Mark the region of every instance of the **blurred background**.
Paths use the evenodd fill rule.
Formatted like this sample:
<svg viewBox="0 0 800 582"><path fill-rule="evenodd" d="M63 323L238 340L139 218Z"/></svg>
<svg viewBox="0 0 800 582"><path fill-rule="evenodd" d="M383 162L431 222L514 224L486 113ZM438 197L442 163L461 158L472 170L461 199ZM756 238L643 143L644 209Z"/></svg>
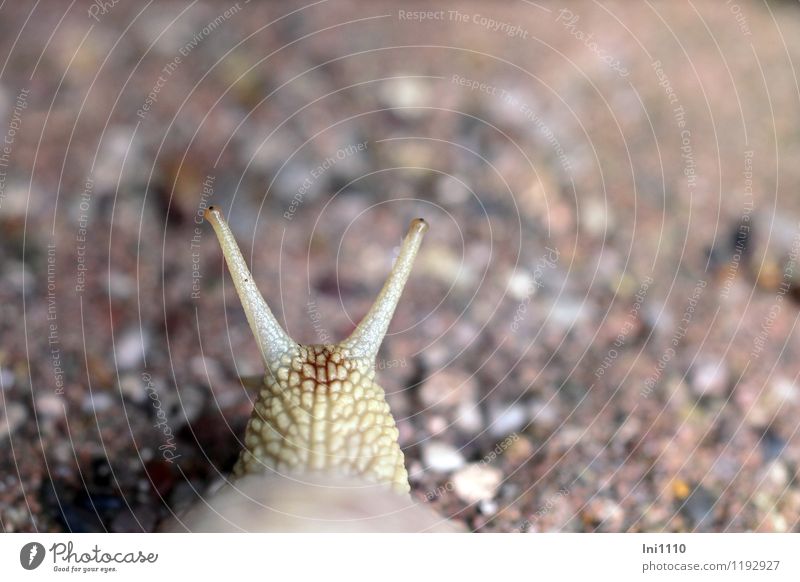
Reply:
<svg viewBox="0 0 800 582"><path fill-rule="evenodd" d="M203 209L212 202L226 213L262 292L291 337L303 343L335 342L347 335L377 296L410 219L420 215L432 224L378 360L378 377L397 420L415 499L474 531L800 531L800 407L798 322L800 290L800 5L796 2L458 2L444 3L325 0L314 2L97 2L0 3L0 522L4 531L149 531L225 477L236 459L255 391L244 379L263 373L262 363Z"/></svg>

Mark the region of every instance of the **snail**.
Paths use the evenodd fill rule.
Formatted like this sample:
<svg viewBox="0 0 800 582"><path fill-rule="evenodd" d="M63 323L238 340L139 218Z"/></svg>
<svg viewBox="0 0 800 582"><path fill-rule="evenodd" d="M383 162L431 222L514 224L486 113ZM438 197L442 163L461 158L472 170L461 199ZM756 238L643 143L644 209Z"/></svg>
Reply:
<svg viewBox="0 0 800 582"><path fill-rule="evenodd" d="M230 229L220 210L211 205L204 214L215 230L236 289L267 369L244 438L244 446L234 467L231 481L167 526L166 530L185 531L454 531L454 527L410 499L408 475L398 440L399 433L382 389L375 381L375 360L428 225L422 218L412 221L393 268L373 306L348 338L337 344L299 345L282 329L258 289Z"/></svg>

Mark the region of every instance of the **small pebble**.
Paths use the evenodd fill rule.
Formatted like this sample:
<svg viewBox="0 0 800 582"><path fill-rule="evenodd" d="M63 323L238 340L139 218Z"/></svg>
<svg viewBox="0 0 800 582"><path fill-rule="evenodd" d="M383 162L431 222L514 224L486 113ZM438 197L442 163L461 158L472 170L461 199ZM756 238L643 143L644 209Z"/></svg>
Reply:
<svg viewBox="0 0 800 582"><path fill-rule="evenodd" d="M14 387L15 382L15 378L12 372L11 372L5 367L0 367L0 390L9 390Z"/></svg>
<svg viewBox="0 0 800 582"><path fill-rule="evenodd" d="M195 356L190 361L190 366L192 371L198 378L214 380L218 380L225 377L220 364L215 360L207 357Z"/></svg>
<svg viewBox="0 0 800 582"><path fill-rule="evenodd" d="M65 466L72 461L74 461L74 451L69 440L59 440L52 445L48 450L48 459L50 459Z"/></svg>
<svg viewBox="0 0 800 582"><path fill-rule="evenodd" d="M561 419L557 408L557 404L552 401L538 400L531 404L530 414L534 428L540 428L545 431L550 431L554 430L559 426Z"/></svg>
<svg viewBox="0 0 800 582"><path fill-rule="evenodd" d="M447 431L448 425L447 419L440 415L432 415L426 420L425 424L427 431L433 436L437 436Z"/></svg>
<svg viewBox="0 0 800 582"><path fill-rule="evenodd" d="M620 531L624 515L624 511L620 505L615 501L610 499L605 499L600 502L598 509L598 516L604 523L604 529L610 531Z"/></svg>
<svg viewBox="0 0 800 582"><path fill-rule="evenodd" d="M465 403L474 404L475 397L477 390L477 384L474 377L467 373L456 369L445 368L439 371L426 380L420 391L420 397L424 406L430 408L453 408Z"/></svg>
<svg viewBox="0 0 800 582"><path fill-rule="evenodd" d="M36 279L30 269L21 263L12 262L6 267L6 271L3 277L16 292L21 293L24 291L27 295L31 295L37 290Z"/></svg>
<svg viewBox="0 0 800 582"><path fill-rule="evenodd" d="M500 405L495 408L495 413L491 415L489 431L492 436L501 437L514 433L526 425L529 419L527 414L526 407L518 403L507 405Z"/></svg>
<svg viewBox="0 0 800 582"><path fill-rule="evenodd" d="M456 425L462 430L469 434L476 434L482 430L484 426L484 422L479 407L472 402L465 401L460 404L457 409Z"/></svg>
<svg viewBox="0 0 800 582"><path fill-rule="evenodd" d="M531 297L535 294L536 288L534 279L530 272L524 269L517 269L510 275L508 283L508 294L517 301L521 301Z"/></svg>
<svg viewBox="0 0 800 582"><path fill-rule="evenodd" d="M479 510L482 514L487 515L494 515L498 510L498 503L491 499L485 499L479 502Z"/></svg>
<svg viewBox="0 0 800 582"><path fill-rule="evenodd" d="M64 415L64 409L66 402L64 398L52 393L35 398L35 404L37 413L44 418L57 418Z"/></svg>
<svg viewBox="0 0 800 582"><path fill-rule="evenodd" d="M457 176L452 177L448 176L442 176L437 180L435 192L437 197L440 202L446 205L453 205L464 204L472 197L472 193L464 186L465 180L458 181Z"/></svg>
<svg viewBox="0 0 800 582"><path fill-rule="evenodd" d="M116 360L118 367L125 370L135 368L141 363L144 353L148 348L149 344L149 334L145 331L138 328L130 328L122 334L116 342L115 350Z"/></svg>
<svg viewBox="0 0 800 582"><path fill-rule="evenodd" d="M424 470L419 460L413 459L407 461L407 465L409 480L412 484L419 483L423 482L424 478Z"/></svg>
<svg viewBox="0 0 800 582"><path fill-rule="evenodd" d="M445 367L454 354L450 347L443 344L443 342L439 342L432 345L421 354L421 358L427 368L433 370L438 370Z"/></svg>
<svg viewBox="0 0 800 582"><path fill-rule="evenodd" d="M482 463L473 463L463 468L453 475L453 484L456 495L463 501L470 504L492 499L495 495L503 477L502 472L498 469Z"/></svg>
<svg viewBox="0 0 800 582"><path fill-rule="evenodd" d="M779 377L771 386L772 390L781 402L785 401L792 403L797 403L800 399L800 387L796 386L793 381L783 377Z"/></svg>
<svg viewBox="0 0 800 582"><path fill-rule="evenodd" d="M148 397L145 383L137 374L126 374L121 376L119 383L119 389L124 398L137 404L142 404Z"/></svg>
<svg viewBox="0 0 800 582"><path fill-rule="evenodd" d="M4 411L0 412L0 441L13 434L26 420L28 415L26 407L21 404L12 402L7 404Z"/></svg>
<svg viewBox="0 0 800 582"><path fill-rule="evenodd" d="M588 302L584 303L583 298L571 297L563 293L551 306L549 313L550 319L554 325L564 329L569 329L588 319L590 314L590 306Z"/></svg>
<svg viewBox="0 0 800 582"><path fill-rule="evenodd" d="M702 363L696 367L691 375L690 387L696 396L723 396L727 389L729 381L729 376L727 368L724 362L715 361Z"/></svg>
<svg viewBox="0 0 800 582"><path fill-rule="evenodd" d="M429 87L424 80L408 78L398 78L383 82L379 93L381 98L389 107L393 108L392 112L398 117L411 120L430 113L422 107L431 105L429 97L431 92Z"/></svg>
<svg viewBox="0 0 800 582"><path fill-rule="evenodd" d="M776 461L769 467L768 474L769 480L777 487L782 489L789 483L790 477L790 472L784 463Z"/></svg>
<svg viewBox="0 0 800 582"><path fill-rule="evenodd" d="M109 277L107 282L109 297L118 300L122 300L130 298L136 290L136 280L123 271L113 271Z"/></svg>
<svg viewBox="0 0 800 582"><path fill-rule="evenodd" d="M773 526L774 531L780 533L789 531L789 527L786 519L781 515L773 511L774 512L770 512L770 516Z"/></svg>
<svg viewBox="0 0 800 582"><path fill-rule="evenodd" d="M95 414L104 412L112 408L114 404L114 398L108 393L95 390L91 393L87 393L84 398L81 407L83 412L88 414L91 413Z"/></svg>
<svg viewBox="0 0 800 582"><path fill-rule="evenodd" d="M465 465L465 460L461 452L454 447L441 441L432 441L428 440L423 446L422 455L423 462L428 469L443 472L450 472L458 469Z"/></svg>
<svg viewBox="0 0 800 582"><path fill-rule="evenodd" d="M586 203L580 218L581 220L581 227L589 234L595 236L602 236L607 234L614 225L613 215L611 213L611 203L607 200L596 198L589 198Z"/></svg>
<svg viewBox="0 0 800 582"><path fill-rule="evenodd" d="M504 453L504 455L513 465L520 465L530 460L534 453L535 449L531 441L526 436L521 436L511 443Z"/></svg>
<svg viewBox="0 0 800 582"><path fill-rule="evenodd" d="M185 384L180 387L179 392L180 400L175 402L178 408L178 417L176 425L181 426L186 423L192 423L198 418L205 404L207 394L205 390L193 384Z"/></svg>

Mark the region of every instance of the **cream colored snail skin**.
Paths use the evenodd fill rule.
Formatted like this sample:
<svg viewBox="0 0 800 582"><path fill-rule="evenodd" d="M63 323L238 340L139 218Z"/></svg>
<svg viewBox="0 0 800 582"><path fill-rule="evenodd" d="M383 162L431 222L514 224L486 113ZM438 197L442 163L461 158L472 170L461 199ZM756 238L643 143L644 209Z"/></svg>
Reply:
<svg viewBox="0 0 800 582"><path fill-rule="evenodd" d="M194 505L185 515L172 520L167 529L185 531L456 531L447 521L410 500L408 476L398 441L398 431L381 386L375 382L375 360L428 225L422 218L412 221L392 270L375 303L348 339L337 344L301 345L292 340L280 326L256 286L231 231L220 211L211 205L204 214L216 232L232 278L267 370L245 433L244 444L231 478L222 488Z"/></svg>

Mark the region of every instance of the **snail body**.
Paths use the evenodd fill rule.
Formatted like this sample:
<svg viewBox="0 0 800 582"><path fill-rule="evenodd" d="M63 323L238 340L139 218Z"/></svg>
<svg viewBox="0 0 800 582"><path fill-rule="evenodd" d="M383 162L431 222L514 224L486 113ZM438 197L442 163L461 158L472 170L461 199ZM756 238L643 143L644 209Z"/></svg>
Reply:
<svg viewBox="0 0 800 582"><path fill-rule="evenodd" d="M299 345L281 328L255 284L232 233L220 211L212 206L204 214L215 230L235 286L267 369L245 432L244 447L233 470L233 479L207 500L192 509L178 522L188 530L331 531L396 531L451 530L430 512L410 501L408 476L398 441L398 431L383 390L375 381L375 360L428 225L421 218L412 221L395 264L375 303L351 335L339 344Z"/></svg>

